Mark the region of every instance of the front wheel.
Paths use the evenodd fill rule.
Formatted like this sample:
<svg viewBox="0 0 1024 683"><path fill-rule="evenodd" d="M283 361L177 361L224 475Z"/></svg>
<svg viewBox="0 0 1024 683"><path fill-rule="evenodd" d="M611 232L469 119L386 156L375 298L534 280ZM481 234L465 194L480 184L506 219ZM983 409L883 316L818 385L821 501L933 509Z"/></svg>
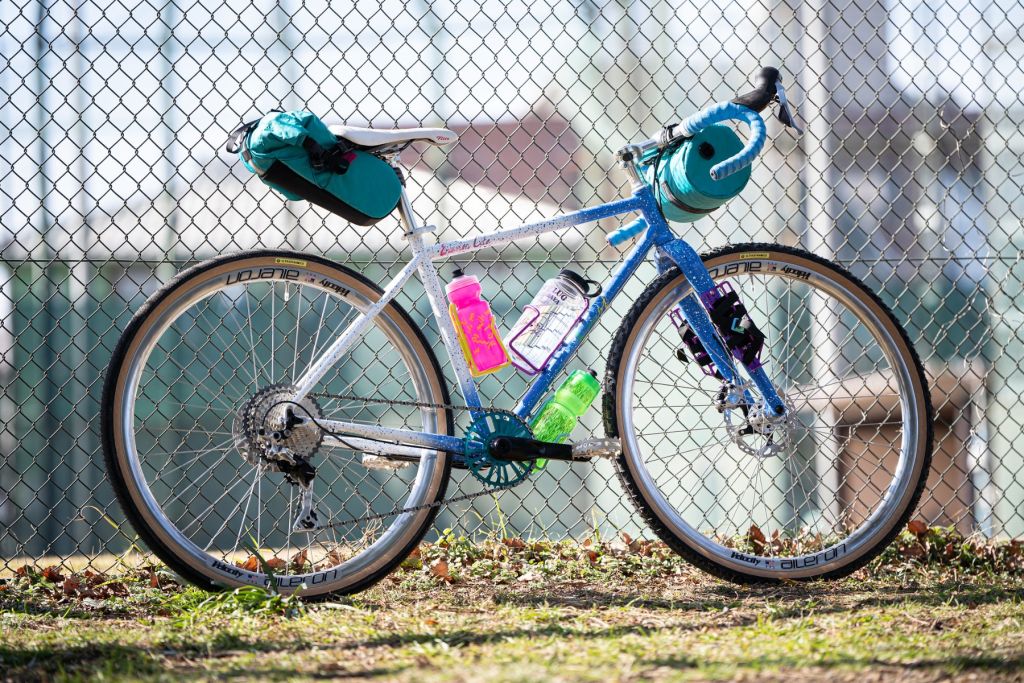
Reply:
<svg viewBox="0 0 1024 683"><path fill-rule="evenodd" d="M424 451L418 461L397 469L369 468L344 439L327 439L317 419L334 419L444 434L453 433L447 388L436 359L418 327L395 301L383 306L371 326L304 399L292 400L296 380L354 320L380 300L381 290L360 275L322 258L286 252L262 251L215 258L183 272L152 296L133 318L114 351L104 387L101 421L108 474L127 518L151 550L182 576L206 588L276 584L282 592L314 597L359 590L382 578L407 556L430 526L447 486L452 458L447 453Z"/></svg>
<svg viewBox="0 0 1024 683"><path fill-rule="evenodd" d="M907 335L888 308L862 282L838 266L801 250L766 243L725 247L702 258L717 283L728 280L767 339L760 359L788 409L783 422L769 425L753 385L730 387L677 354L681 342L673 310L692 289L675 267L652 282L627 314L614 339L606 378L605 419L607 435L621 438L622 452L615 465L625 489L658 536L692 563L722 578L744 583L846 576L878 555L905 524L919 499L929 471L932 446L932 410L922 366Z"/></svg>

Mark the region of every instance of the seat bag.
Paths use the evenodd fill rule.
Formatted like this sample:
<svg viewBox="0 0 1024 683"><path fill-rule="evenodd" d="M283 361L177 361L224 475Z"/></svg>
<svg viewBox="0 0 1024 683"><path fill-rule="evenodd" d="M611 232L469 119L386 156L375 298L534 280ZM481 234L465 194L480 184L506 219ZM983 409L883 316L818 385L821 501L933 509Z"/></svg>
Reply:
<svg viewBox="0 0 1024 683"><path fill-rule="evenodd" d="M384 160L334 135L318 117L307 111L292 111L271 113L236 130L228 144L228 151L237 152L248 169L259 176L262 181L289 199L310 201L358 225L372 225L390 214L399 204L402 184L396 170Z"/></svg>
<svg viewBox="0 0 1024 683"><path fill-rule="evenodd" d="M710 173L712 167L738 153L743 147L743 142L731 127L717 124L707 127L692 137L686 139L676 148L666 151L658 165L654 191L666 219L676 222L693 222L713 211L738 194L750 179L751 169L747 167L736 173L719 180L712 179ZM652 180L655 171L653 167L647 174L648 181Z"/></svg>

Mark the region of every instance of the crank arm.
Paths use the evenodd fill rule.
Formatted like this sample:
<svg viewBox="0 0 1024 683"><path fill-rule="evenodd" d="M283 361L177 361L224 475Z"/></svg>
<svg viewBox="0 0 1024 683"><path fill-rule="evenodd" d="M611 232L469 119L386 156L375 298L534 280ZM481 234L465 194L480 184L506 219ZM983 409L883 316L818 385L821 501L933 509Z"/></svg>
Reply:
<svg viewBox="0 0 1024 683"><path fill-rule="evenodd" d="M622 450L618 439L594 438L571 444L559 444L518 437L501 436L492 439L488 447L491 455L496 458L507 461L530 462L540 459L570 461L588 461L594 458L612 458Z"/></svg>

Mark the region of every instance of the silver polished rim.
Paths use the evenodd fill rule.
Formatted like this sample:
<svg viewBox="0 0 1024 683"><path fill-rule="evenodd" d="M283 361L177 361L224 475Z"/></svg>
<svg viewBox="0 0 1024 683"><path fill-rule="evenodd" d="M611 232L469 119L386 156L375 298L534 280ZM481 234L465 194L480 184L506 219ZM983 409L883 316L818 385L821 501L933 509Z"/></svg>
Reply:
<svg viewBox="0 0 1024 683"><path fill-rule="evenodd" d="M692 361L685 366L669 355L681 343L668 313L691 290L683 278L663 289L635 330L620 372L619 423L627 465L652 510L674 535L708 558L744 574L798 578L820 574L858 559L890 531L904 510L919 475L922 422L910 364L877 310L853 284L781 253L721 257L708 264L717 281L730 280L768 338L762 360L797 417L786 427L789 447L761 457L762 434L737 437L735 427L743 418L737 409L719 414L714 406L720 382L703 375ZM744 272L744 263L760 262L757 272Z"/></svg>
<svg viewBox="0 0 1024 683"><path fill-rule="evenodd" d="M218 583L263 585L267 580L260 558L269 561L280 587L290 590L304 584L307 594L326 592L359 582L390 561L420 533L428 511L423 510L347 528L328 528L302 538L289 528L297 507L297 488L283 482L281 474L247 461L233 445L232 424L239 405L257 388L293 380L342 328L373 303L352 282L311 270L297 282L274 277L254 283L226 284L223 268L202 272L179 287L140 330L141 339L122 373L124 392L119 408L122 451L137 506L161 540L181 560ZM444 484L444 457L430 452L420 463L398 470L367 470L355 451L322 445L313 459L319 471L313 485L319 514L330 522L432 502ZM441 400L430 362L419 355L417 344L384 309L365 338L323 380L317 391L391 400L437 402ZM347 401L323 400L323 416L437 432L441 422L435 409L400 408ZM174 357L180 348L207 361L187 365ZM231 265L231 272L258 267L265 258ZM181 444L170 451L158 448L168 442ZM197 424L193 431L181 428L180 421ZM163 465L155 464L159 455L167 456Z"/></svg>

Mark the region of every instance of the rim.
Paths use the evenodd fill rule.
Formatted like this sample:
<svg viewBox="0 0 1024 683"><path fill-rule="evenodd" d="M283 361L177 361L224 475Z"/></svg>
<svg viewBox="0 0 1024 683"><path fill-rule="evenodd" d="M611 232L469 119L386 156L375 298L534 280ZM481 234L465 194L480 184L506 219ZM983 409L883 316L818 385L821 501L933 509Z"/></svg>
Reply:
<svg viewBox="0 0 1024 683"><path fill-rule="evenodd" d="M717 563L751 575L800 577L821 574L822 566L846 565L870 550L898 522L916 483L921 420L911 369L886 318L853 283L815 263L775 252L755 254L753 259L736 252L707 262L715 281L730 280L758 322L768 338L762 358L771 377L795 412L794 423L786 428L791 443L786 451L762 457L741 448L728 423L742 421L737 409L718 415L712 405L717 380L697 379L690 361L688 374L672 380L673 366L655 346L662 344L669 311L690 289L684 278L663 289L635 329L620 377L619 422L627 465L652 511L678 539ZM809 351L800 349L791 310L809 295L821 298L816 305L803 307L804 342L817 356L821 347L810 342L826 339L837 358L818 358L816 372L797 367ZM891 457L893 441L876 456L865 435L890 432L899 423L898 455L885 487L870 481ZM866 331L888 365L887 382L877 381L878 367L867 373L859 359L871 360L871 355L849 354L850 345ZM769 297L771 284L763 287L763 297L753 298L744 280L785 283L788 303L784 308ZM661 404L680 408L646 415L637 394L645 384L656 389ZM642 371L652 363L663 369L665 386L656 386ZM758 271L738 271L728 264L752 262L761 263ZM665 428L656 444L647 425L656 422ZM819 445L831 445L830 467L820 459ZM659 455L671 445L687 447L673 454ZM826 367L847 364L842 376ZM793 381L798 373L820 381ZM843 308L821 305L826 296ZM741 440L767 441L757 433ZM680 456L688 460L689 470L681 470ZM868 508L868 493L878 499ZM782 350L771 345L782 337ZM874 456L876 468L866 473ZM675 491L663 491L672 481Z"/></svg>
<svg viewBox="0 0 1024 683"><path fill-rule="evenodd" d="M286 375L293 379L299 368L327 345L320 334L302 334L311 325L332 330L331 339L345 323L373 303L362 285L312 261L298 272L317 276L298 285L275 276L251 285L225 284L225 275L265 265L270 260L263 256L249 261L239 260L199 273L180 285L146 319L131 346L129 363L122 369L118 405L120 448L117 453L129 471L136 507L165 546L173 548L177 558L204 575L217 577L216 582L231 585L268 583L262 568L253 568L248 558L237 567L245 531L255 547L266 551L282 550L272 534L288 536L285 566L276 571L278 586L289 589L305 584L309 593L337 590L339 584L356 584L393 559L396 551L415 541L421 532L428 509L395 516L386 528L373 529L369 537L339 539L334 529L319 532L306 546L318 543L324 561L318 562L301 554L302 545L290 530L285 535L280 526L294 520L295 487L283 483L289 490L287 518L274 529L253 528L248 509L254 503L261 512L284 501L280 488L272 495L268 490L271 485L281 487L281 475L246 461L232 444L225 446L235 406L246 399L227 394L232 381L244 376L252 387L264 386L281 375L276 356L285 355ZM223 367L203 368L205 375L199 378L179 365L181 378L200 379L196 388L208 394L215 380L224 382L224 397L211 396L204 407L185 409L185 403L194 405L199 391L190 392L187 400L170 402L176 409L169 424L180 414L217 426L207 436L207 443L217 444L218 458L195 488L211 487L210 480L233 467L224 484L224 490L213 500L208 493L191 497L191 505L208 504L207 515L194 517L190 523L171 507L180 506L180 491L168 498L167 482L159 482L146 474L154 469L147 461L155 453L148 443L158 443L167 430L162 430L156 439L150 434L140 437L146 426L140 423L139 406L156 393L169 394L164 385L154 379L167 364L158 357L173 358L160 343L173 328L179 345L185 344L193 327L206 331L207 341L220 351ZM443 482L445 456L429 451L420 463L409 468L415 475L375 474L358 463L358 454L347 450L346 468L363 474L342 508L357 495L367 502L363 514L375 513L374 505L390 508L415 506L434 500ZM387 308L379 314L370 334L387 341L395 353L384 353L382 345L363 354L377 357L374 362L403 366L406 374L396 378L392 372L382 384L367 368L360 368L348 386L397 384L415 400L437 402L439 391L427 361L419 356L414 330L404 330L401 322L388 316ZM261 360L256 352L268 343L253 328L253 308L263 300L250 294L257 285L269 293L274 321L284 314L275 309L277 303L286 303L283 287L294 287L289 300L298 301L292 347ZM231 322L239 322L238 309L248 307L247 328L229 339L216 327L211 334L199 322L201 315L193 314L192 325L183 332L174 327L197 307L222 298L233 305ZM347 419L396 419L363 406L331 401L323 414L330 418L345 410ZM184 456L184 462L173 464L177 471L196 471L198 460L211 457L211 448L186 448L165 453L168 467L173 457ZM412 408L403 419L416 419L415 428L436 432L442 420L436 411ZM225 513L211 536L209 527L214 510L230 506L232 498L242 512L236 531L232 526L230 513ZM337 475L320 486L321 503L328 503L324 485L352 484L351 477L343 475L339 464ZM239 358L235 343L240 339L251 348L252 358ZM331 556L327 542L339 548L365 542L350 554L339 550ZM334 458L322 448L313 458L325 467ZM378 483L380 493L370 500L358 490ZM358 349L337 364L337 378L342 370L362 349ZM346 518L335 510L320 509L321 516ZM379 500L389 488L398 494L385 503ZM268 349L284 349L272 333ZM222 548L223 539L235 537L231 549ZM339 315L338 324L330 325L334 313ZM338 311L327 313L330 300ZM311 304L302 314L304 300ZM313 300L324 302L318 309ZM224 367L232 371L226 377ZM158 390L149 391L152 383ZM407 393L396 398L409 398Z"/></svg>

